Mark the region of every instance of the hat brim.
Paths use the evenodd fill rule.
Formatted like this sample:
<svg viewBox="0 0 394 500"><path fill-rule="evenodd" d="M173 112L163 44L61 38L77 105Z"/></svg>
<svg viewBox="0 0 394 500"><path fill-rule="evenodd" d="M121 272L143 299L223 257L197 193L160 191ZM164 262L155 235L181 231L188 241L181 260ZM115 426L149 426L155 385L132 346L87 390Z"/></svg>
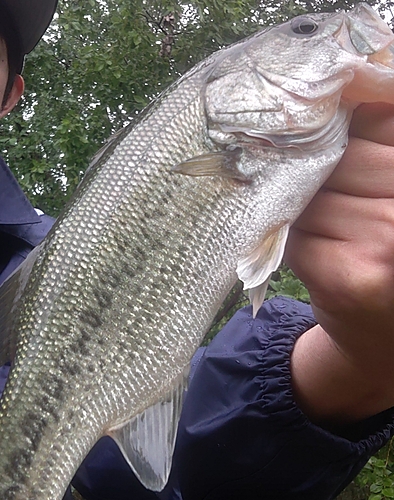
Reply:
<svg viewBox="0 0 394 500"><path fill-rule="evenodd" d="M51 21L57 5L58 0L0 0L0 11L2 6L6 8L13 21L19 37L23 54L28 54L37 44L45 32Z"/></svg>

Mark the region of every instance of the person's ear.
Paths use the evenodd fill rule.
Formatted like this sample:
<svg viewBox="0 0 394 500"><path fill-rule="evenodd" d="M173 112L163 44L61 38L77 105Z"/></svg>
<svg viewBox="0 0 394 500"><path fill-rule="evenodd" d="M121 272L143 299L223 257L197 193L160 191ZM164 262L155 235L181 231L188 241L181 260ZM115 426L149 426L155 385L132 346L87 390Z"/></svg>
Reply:
<svg viewBox="0 0 394 500"><path fill-rule="evenodd" d="M24 81L21 75L16 74L13 85L11 90L8 96L7 100L3 106L0 111L0 118L1 118L8 114L15 106L23 93L24 89Z"/></svg>

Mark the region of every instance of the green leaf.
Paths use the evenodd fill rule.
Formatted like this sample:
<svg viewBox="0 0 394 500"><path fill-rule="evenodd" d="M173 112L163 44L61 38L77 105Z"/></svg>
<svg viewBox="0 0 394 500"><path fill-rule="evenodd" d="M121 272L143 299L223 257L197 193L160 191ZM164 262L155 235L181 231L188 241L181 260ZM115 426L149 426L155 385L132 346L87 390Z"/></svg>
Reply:
<svg viewBox="0 0 394 500"><path fill-rule="evenodd" d="M373 493L380 493L382 490L383 489L381 484L377 483L375 483L370 486L370 491Z"/></svg>

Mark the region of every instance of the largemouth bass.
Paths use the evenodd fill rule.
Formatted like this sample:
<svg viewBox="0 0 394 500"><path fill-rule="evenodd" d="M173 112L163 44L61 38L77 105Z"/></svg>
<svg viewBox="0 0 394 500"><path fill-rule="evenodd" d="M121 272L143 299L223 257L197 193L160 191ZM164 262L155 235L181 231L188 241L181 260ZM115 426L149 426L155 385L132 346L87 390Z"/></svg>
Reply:
<svg viewBox="0 0 394 500"><path fill-rule="evenodd" d="M0 499L5 500L60 500L79 464L100 437L107 434L115 439L133 470L148 488L161 490L167 479L189 363L225 296L239 276L250 290L255 312L263 299L268 278L281 260L289 228L336 166L346 148L348 128L353 109L361 102L380 101L394 103L394 37L385 23L364 3L347 13L307 15L259 33L208 58L185 75L144 112L137 123L123 130L96 158L75 195L49 235L2 287L0 302L1 362L13 358L13 366L0 406Z"/></svg>

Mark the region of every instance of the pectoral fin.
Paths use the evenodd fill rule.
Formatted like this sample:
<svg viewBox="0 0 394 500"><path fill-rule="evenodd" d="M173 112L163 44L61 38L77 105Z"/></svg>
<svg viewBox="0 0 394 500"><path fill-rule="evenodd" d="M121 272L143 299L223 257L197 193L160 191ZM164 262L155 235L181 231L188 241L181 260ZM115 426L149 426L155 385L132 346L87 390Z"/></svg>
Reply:
<svg viewBox="0 0 394 500"><path fill-rule="evenodd" d="M154 491L161 491L166 484L170 472L178 424L182 408L185 390L187 389L189 366L178 379L174 388L167 394L165 398L120 426L109 430L108 434L115 440L129 465L143 485L147 488Z"/></svg>
<svg viewBox="0 0 394 500"><path fill-rule="evenodd" d="M276 270L282 260L289 230L289 226L287 223L275 232L266 237L256 249L247 256L239 261L237 271L239 279L243 281L245 289L250 289L250 297L253 307L253 317L255 317L263 302L272 272Z"/></svg>
<svg viewBox="0 0 394 500"><path fill-rule="evenodd" d="M249 299L252 306L253 314L253 318L255 318L259 309L262 305L264 301L269 283L271 278L271 272L267 279L260 285L249 290Z"/></svg>
<svg viewBox="0 0 394 500"><path fill-rule="evenodd" d="M191 158L173 167L172 171L178 173L191 176L217 176L234 179L240 181L250 183L251 179L239 169L239 160L242 152L241 148L237 148L231 151L212 152Z"/></svg>

